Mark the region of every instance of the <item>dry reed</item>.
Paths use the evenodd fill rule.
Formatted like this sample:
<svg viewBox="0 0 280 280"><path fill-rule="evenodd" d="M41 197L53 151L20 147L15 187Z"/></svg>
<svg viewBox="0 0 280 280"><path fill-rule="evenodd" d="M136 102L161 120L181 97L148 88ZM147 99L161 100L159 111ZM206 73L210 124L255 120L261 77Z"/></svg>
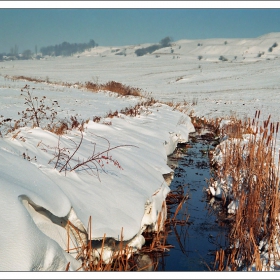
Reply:
<svg viewBox="0 0 280 280"><path fill-rule="evenodd" d="M223 155L223 162L216 171L216 177L225 179L231 182L231 192L229 196L231 200L238 202L238 206L230 224L230 233L229 238L231 246L228 256L226 266L224 264L226 260L222 252L217 252L215 263L219 263L217 270L222 270L228 265L232 271L247 269L245 270L250 270L254 265L256 270L269 270L278 263L275 262L279 259L277 248L279 239L279 165L275 162L276 154L276 140L279 124L271 123L270 116L262 123L259 119L261 111L257 111L253 120L241 121L235 119L221 130L222 137L227 136L228 141L224 142ZM244 140L244 134L248 137ZM260 245L266 243L266 247Z"/></svg>
<svg viewBox="0 0 280 280"><path fill-rule="evenodd" d="M152 271L156 271L158 268L160 259L163 259L165 254L174 247L166 242L171 226L172 226L176 235L176 225L186 225L188 218L183 221L177 219L176 217L181 208L183 203L188 199L188 195L184 193L182 189L178 189L169 193L164 203L163 208L169 205L168 212L170 217L165 220L163 220L164 215L160 212L158 216L157 225L164 225L156 231L145 230L142 234L145 239L145 243L141 249L142 250L136 250L129 246L123 239L123 228L121 232L121 239L117 246L115 242L112 243L113 247L110 248L111 252L111 257L106 261L103 260L103 254L108 248L106 244L106 235L104 234L100 248L94 248L91 241L85 243L79 233L78 229L69 221L67 225L67 247L66 252L76 252L76 259L81 260L81 265L78 271ZM79 241L80 246L70 248L71 233L74 234ZM91 236L91 231L92 221L90 216L88 227L89 229L89 236ZM175 207L175 214L171 215L170 207ZM70 263L68 263L65 270L68 271L70 267Z"/></svg>

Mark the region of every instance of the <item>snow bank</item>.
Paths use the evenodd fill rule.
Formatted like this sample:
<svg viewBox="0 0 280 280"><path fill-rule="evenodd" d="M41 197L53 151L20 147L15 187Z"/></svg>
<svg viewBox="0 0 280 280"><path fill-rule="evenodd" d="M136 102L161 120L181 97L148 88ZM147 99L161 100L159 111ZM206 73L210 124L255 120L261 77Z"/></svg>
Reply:
<svg viewBox="0 0 280 280"><path fill-rule="evenodd" d="M195 131L189 117L165 105L156 104L139 117L129 117L121 114L117 117L103 120L106 124L89 121L85 124L82 143L71 164L87 159L91 155L119 145L124 145L109 152L113 159L118 161L121 168L109 161L104 160L104 167L90 165L87 170L80 168L74 171L61 172L54 168L58 146L68 152L73 153L81 138L81 132L75 129L60 137L48 131L38 128L22 127L0 139L0 149L1 213L0 217L2 226L1 239L3 245L0 254L1 261L0 270L45 270L65 270L67 263L71 263L71 270L76 270L80 263L74 259L75 253L67 254L67 222L70 221L78 228L83 239L101 240L105 236L119 241L123 230L123 239L136 248L141 248L143 241L141 234L145 228L156 229L159 212L163 218L166 212L164 201L170 189L162 176L173 171L167 166L167 155L171 154L179 142L188 140L188 134ZM79 242L71 232L70 247L79 246ZM89 230L88 225L91 216L91 229L92 235L88 236ZM87 103L83 103L88 110Z"/></svg>

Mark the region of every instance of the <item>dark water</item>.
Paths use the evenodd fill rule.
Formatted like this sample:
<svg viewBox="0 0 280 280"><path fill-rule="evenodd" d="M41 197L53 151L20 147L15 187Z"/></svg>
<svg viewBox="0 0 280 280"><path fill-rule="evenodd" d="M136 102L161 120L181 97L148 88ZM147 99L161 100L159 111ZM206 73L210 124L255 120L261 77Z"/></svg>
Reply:
<svg viewBox="0 0 280 280"><path fill-rule="evenodd" d="M191 147L186 149L181 150L183 153L178 160L174 160L174 164L179 165L175 170L175 176L170 186L171 190L183 187L185 192L189 194L189 198L184 204L183 208L178 214L177 219L188 219L187 225L182 226L178 224L175 228L171 226L171 231L167 239L167 243L174 246L164 257L159 266L157 271L213 271L215 258L215 251L226 247L226 239L227 227L219 222L218 215L220 202L215 202L213 206L210 206L209 199L204 191L207 186L206 179L210 179L210 172L208 155L204 152L208 149L211 148L207 142L190 142ZM171 156L170 161L172 165L173 160ZM171 208L171 211L176 211Z"/></svg>

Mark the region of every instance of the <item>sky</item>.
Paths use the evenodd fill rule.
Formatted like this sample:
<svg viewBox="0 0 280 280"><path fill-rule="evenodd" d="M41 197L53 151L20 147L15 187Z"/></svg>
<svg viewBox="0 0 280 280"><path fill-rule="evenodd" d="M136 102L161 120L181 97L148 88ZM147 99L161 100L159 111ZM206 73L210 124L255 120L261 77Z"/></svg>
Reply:
<svg viewBox="0 0 280 280"><path fill-rule="evenodd" d="M116 46L133 45L147 43L156 43L168 35L175 41L183 39L230 38L253 38L272 32L280 32L280 5L278 1L257 1L251 2L239 1L132 1L31 1L0 1L0 53L9 52L16 44L20 53L29 48L34 53L36 45L38 50L42 47L59 44L65 41L71 43L87 43L91 38L101 46Z"/></svg>

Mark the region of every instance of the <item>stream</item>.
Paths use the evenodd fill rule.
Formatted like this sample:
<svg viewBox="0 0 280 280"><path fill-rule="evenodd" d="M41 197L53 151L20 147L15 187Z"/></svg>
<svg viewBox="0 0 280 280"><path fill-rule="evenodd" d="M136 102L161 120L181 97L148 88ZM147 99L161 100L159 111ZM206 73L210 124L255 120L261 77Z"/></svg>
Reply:
<svg viewBox="0 0 280 280"><path fill-rule="evenodd" d="M197 136L190 138L190 142L178 147L179 156L173 155L169 157L169 164L175 166L174 174L174 178L170 186L171 191L182 187L189 196L177 216L179 220L187 220L187 225L181 225L171 226L166 243L175 246L168 251L163 257L158 266L157 271L213 271L216 251L227 246L226 236L227 232L227 226L220 221L219 216L222 211L221 201L209 200L205 191L207 187L207 180L211 177L207 150L215 148L207 141ZM175 208L170 210L174 212Z"/></svg>

